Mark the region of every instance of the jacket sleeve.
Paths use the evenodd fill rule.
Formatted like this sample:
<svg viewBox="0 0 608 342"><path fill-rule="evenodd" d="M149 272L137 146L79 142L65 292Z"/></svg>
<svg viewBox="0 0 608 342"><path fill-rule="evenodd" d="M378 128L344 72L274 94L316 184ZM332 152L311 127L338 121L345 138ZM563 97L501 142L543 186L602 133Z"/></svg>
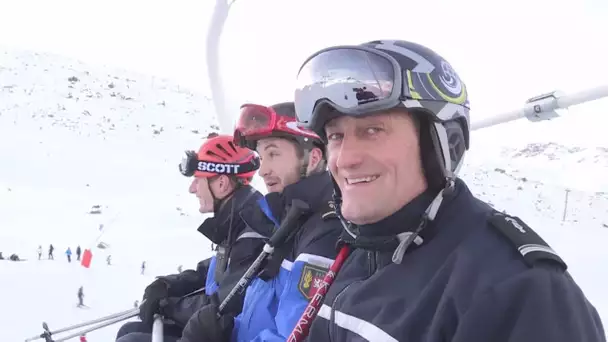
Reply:
<svg viewBox="0 0 608 342"><path fill-rule="evenodd" d="M322 279L337 255L336 243L343 227L336 218L324 221L306 222L311 224L316 232L300 239L297 244L295 261L291 265L291 270L288 281L280 294L277 311L274 317L274 322L263 328L252 341L260 342L265 341L285 341L292 331L308 304L315 289L315 281Z"/></svg>
<svg viewBox="0 0 608 342"><path fill-rule="evenodd" d="M169 285L169 297L179 297L199 289L205 286L209 264L211 259L209 258L198 263L196 270L186 270L178 274L164 276L158 277Z"/></svg>
<svg viewBox="0 0 608 342"><path fill-rule="evenodd" d="M518 276L497 284L475 299L461 320L451 341L456 342L480 342L484 341L501 342L528 342L547 341L558 342L581 341L593 342L606 341L605 334L597 311L587 300L581 290L567 273L539 268L531 268Z"/></svg>
<svg viewBox="0 0 608 342"><path fill-rule="evenodd" d="M265 241L261 235L254 236L250 236L243 234L235 243L232 248L229 267L222 280L217 291L220 302L222 302L239 281L244 274L261 252ZM244 294L233 297L224 311L236 316L242 309Z"/></svg>

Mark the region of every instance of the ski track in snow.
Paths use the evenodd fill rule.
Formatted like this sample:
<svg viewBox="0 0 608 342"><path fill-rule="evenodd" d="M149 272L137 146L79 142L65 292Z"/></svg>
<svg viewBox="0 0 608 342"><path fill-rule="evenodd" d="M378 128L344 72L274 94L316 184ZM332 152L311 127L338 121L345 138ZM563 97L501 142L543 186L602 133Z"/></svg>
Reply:
<svg viewBox="0 0 608 342"><path fill-rule="evenodd" d="M19 51L0 50L0 227L0 250L7 257L16 252L25 262L0 261L1 289L4 310L0 310L0 329L3 341L20 341L42 332L41 322L46 321L52 330L132 308L154 276L176 272L178 265L193 269L197 262L211 255L211 243L195 230L205 217L197 212L197 200L187 191L190 180L178 174L177 167L185 149L196 149L205 135L217 125L207 98L165 80L103 67L86 65L63 57ZM608 261L605 243L608 238L608 182L598 176L608 172L608 151L592 147L576 148L571 140L554 144L540 144L532 137L519 137L518 145L498 144L489 131L473 133L473 147L462 173L472 191L495 207L520 217L544 237L569 265L569 271L608 323L608 298L602 290L608 282L604 266ZM90 270L75 261L68 263L64 253L69 245L74 253L78 244L94 251ZM88 334L89 341L113 341L119 324ZM37 260L36 248L42 244L44 259L50 242L55 246L55 261ZM77 289L84 286L86 310L77 308ZM559 125L552 123L545 127L559 136ZM140 264L145 260L147 264L146 275L140 275ZM257 177L254 184L264 193L263 183ZM95 248L99 240L108 244L106 249ZM102 238L97 241L100 224L104 225ZM106 265L106 255L112 255L112 266ZM102 213L90 214L97 204Z"/></svg>

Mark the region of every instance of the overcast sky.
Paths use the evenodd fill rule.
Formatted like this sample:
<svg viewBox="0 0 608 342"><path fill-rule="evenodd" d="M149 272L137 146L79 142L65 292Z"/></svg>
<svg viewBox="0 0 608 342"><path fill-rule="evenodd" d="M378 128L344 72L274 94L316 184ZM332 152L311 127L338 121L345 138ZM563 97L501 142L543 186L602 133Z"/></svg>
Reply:
<svg viewBox="0 0 608 342"><path fill-rule="evenodd" d="M232 8L222 37L221 56L225 91L233 108L246 101L270 104L292 98L295 74L302 61L317 49L332 45L358 43L378 39L402 39L415 41L433 48L451 63L469 88L473 119L519 107L529 97L558 88L569 92L608 83L608 19L608 0L513 0L505 2L476 0L420 0L238 0ZM215 0L0 0L0 45L53 52L90 62L108 64L166 77L209 94L204 50L207 27ZM593 115L594 125L608 126L608 100L600 102L603 113Z"/></svg>

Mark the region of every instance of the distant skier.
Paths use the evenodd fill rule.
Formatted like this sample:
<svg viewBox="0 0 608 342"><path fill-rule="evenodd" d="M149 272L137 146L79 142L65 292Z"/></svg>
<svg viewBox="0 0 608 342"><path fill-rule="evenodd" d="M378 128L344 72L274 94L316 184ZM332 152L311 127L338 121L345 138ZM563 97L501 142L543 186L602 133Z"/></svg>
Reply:
<svg viewBox="0 0 608 342"><path fill-rule="evenodd" d="M42 254L42 247L40 244L37 249L38 259L39 260L41 260Z"/></svg>
<svg viewBox="0 0 608 342"><path fill-rule="evenodd" d="M107 263L107 265L111 265L111 255L108 255L106 259Z"/></svg>
<svg viewBox="0 0 608 342"><path fill-rule="evenodd" d="M4 260L4 258L2 254L2 252L0 252L0 260Z"/></svg>
<svg viewBox="0 0 608 342"><path fill-rule="evenodd" d="M68 262L72 263L71 262L71 258L72 252L70 248L69 246L65 253L67 257Z"/></svg>
<svg viewBox="0 0 608 342"><path fill-rule="evenodd" d="M143 275L145 271L146 266L146 262L144 261L143 260L141 267L141 274Z"/></svg>
<svg viewBox="0 0 608 342"><path fill-rule="evenodd" d="M134 308L138 308L139 306L139 302L140 301L136 300L134 302Z"/></svg>
<svg viewBox="0 0 608 342"><path fill-rule="evenodd" d="M81 335L80 338L80 342L88 342L86 336L87 335Z"/></svg>
<svg viewBox="0 0 608 342"><path fill-rule="evenodd" d="M54 260L53 251L54 253L54 246L51 244L50 243L48 254L48 259L50 260Z"/></svg>
<svg viewBox="0 0 608 342"><path fill-rule="evenodd" d="M78 291L78 298L79 302L78 306L80 307L84 306L83 299L84 299L83 286L81 286Z"/></svg>
<svg viewBox="0 0 608 342"><path fill-rule="evenodd" d="M77 260L78 261L82 260L81 259L81 247L78 245L76 250Z"/></svg>

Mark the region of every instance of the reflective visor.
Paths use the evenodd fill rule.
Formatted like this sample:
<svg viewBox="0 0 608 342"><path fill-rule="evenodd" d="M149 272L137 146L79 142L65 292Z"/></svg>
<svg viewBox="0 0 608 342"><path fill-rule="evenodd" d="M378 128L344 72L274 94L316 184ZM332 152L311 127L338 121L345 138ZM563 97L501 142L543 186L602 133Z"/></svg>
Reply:
<svg viewBox="0 0 608 342"><path fill-rule="evenodd" d="M323 51L309 59L302 67L298 75L295 96L295 104L298 120L303 123L307 123L309 127L318 132L311 120L315 106L321 103L328 103L334 108L343 113L355 115L382 109L390 104L393 106L397 104L401 89L394 89L400 86L399 71L392 60L378 53L355 47L339 47Z"/></svg>
<svg viewBox="0 0 608 342"><path fill-rule="evenodd" d="M243 137L262 136L269 135L276 126L277 115L272 109L264 106L252 104L246 104L241 107L241 112L236 127L236 131Z"/></svg>

